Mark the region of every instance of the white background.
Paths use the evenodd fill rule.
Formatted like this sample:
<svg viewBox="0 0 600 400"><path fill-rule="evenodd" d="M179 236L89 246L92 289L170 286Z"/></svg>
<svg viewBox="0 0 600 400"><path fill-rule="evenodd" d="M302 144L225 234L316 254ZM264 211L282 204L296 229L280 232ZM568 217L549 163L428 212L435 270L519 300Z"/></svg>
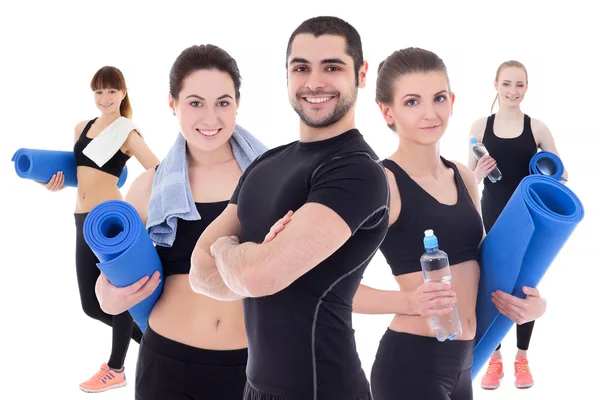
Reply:
<svg viewBox="0 0 600 400"><path fill-rule="evenodd" d="M475 119L488 115L494 96L493 81L498 64L511 58L523 62L529 71L529 88L522 110L548 124L570 176L569 186L583 200L586 215L552 266L539 287L548 301L548 313L536 323L530 350L530 365L537 384L527 391L513 387L512 366L516 343L514 329L503 342L506 376L500 389L490 393L479 389L480 376L475 381L475 399L502 399L591 398L597 375L598 346L595 337L597 296L592 295L599 278L596 249L598 205L592 194L598 175L598 50L597 21L584 1L561 2L560 6L548 5L546 1L410 2L399 1L337 2L286 1L270 7L261 2L206 1L182 2L172 0L151 6L149 2L107 1L67 3L63 1L4 2L0 7L1 79L0 111L3 241L0 301L0 399L37 399L49 396L65 399L132 399L138 345L132 341L126 363L129 386L97 395L84 394L77 385L91 376L108 357L110 349L110 329L82 314L75 275L74 189L51 194L35 183L17 178L10 158L19 147L71 150L75 123L98 116L89 83L95 71L104 65L116 65L125 75L134 112L133 119L143 131L151 148L162 159L174 140L178 128L167 104L169 70L178 53L190 45L208 43L219 45L237 59L243 78L238 122L271 147L297 139L298 119L288 102L284 66L287 40L294 28L306 18L321 15L335 15L350 21L362 35L365 57L370 63L366 88L359 91L357 126L382 159L397 147L396 137L386 126L373 99L377 64L395 49L416 45L434 51L445 60L456 99L454 114L441 146L444 157L467 163L469 127ZM392 316L356 316L354 320L358 349L368 377L379 340ZM395 282L380 253L367 268L364 283L377 287L395 289ZM123 194L142 167L133 159Z"/></svg>

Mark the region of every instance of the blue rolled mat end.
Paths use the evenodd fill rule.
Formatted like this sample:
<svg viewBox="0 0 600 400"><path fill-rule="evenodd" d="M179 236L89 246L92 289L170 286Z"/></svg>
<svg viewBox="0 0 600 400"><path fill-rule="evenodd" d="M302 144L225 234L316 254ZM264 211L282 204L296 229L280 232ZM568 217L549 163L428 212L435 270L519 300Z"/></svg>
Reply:
<svg viewBox="0 0 600 400"><path fill-rule="evenodd" d="M541 175L548 176L560 181L565 181L567 180L561 176L564 174L564 165L558 156L551 152L545 151L539 151L531 158L529 166L529 171L531 175Z"/></svg>
<svg viewBox="0 0 600 400"><path fill-rule="evenodd" d="M64 186L69 187L77 187L77 170L75 158L73 151L46 150L25 148L21 148L15 152L11 159L14 163L15 171L20 178L33 180L44 183L48 183L54 174L60 171L64 173ZM121 174L117 183L117 187L120 188L125 184L128 175L127 166L125 166Z"/></svg>
<svg viewBox="0 0 600 400"><path fill-rule="evenodd" d="M476 377L496 348L513 326L514 322L499 312L491 299L492 292L500 290L524 299L523 286L536 287L576 227L584 216L583 205L573 191L551 176L529 175L522 180L482 244L480 251L480 260L481 272L476 309L477 325L472 373L472 380Z"/></svg>
<svg viewBox="0 0 600 400"><path fill-rule="evenodd" d="M123 187L126 181L128 176L128 172L127 165L124 165L124 167L120 176L117 182L117 186L119 189Z"/></svg>
<svg viewBox="0 0 600 400"><path fill-rule="evenodd" d="M155 271L159 271L161 279L159 285L152 294L141 302L129 309L131 315L142 331L146 330L150 313L162 291L163 285L162 275L163 273L161 261L141 219L135 208L125 201L117 200L109 200L98 205L91 210L84 223L84 239L100 261L97 266L112 284L118 287L128 286L145 276L151 276Z"/></svg>
<svg viewBox="0 0 600 400"><path fill-rule="evenodd" d="M64 173L64 186L71 187L77 187L77 177L75 157L73 151L45 150L22 148L15 152L12 158L17 176L21 178L28 179L44 183L49 182L53 175L60 171Z"/></svg>

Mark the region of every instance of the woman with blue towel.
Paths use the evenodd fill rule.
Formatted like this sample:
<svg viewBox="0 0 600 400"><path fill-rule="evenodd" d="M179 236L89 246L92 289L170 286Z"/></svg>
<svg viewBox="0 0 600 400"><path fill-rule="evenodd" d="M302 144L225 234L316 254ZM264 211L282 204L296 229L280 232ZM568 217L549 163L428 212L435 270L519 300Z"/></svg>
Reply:
<svg viewBox="0 0 600 400"><path fill-rule="evenodd" d="M131 120L132 110L124 77L120 70L111 66L105 66L96 72L91 81L91 85L96 106L102 114L98 117L78 123L75 128L74 143L74 152L77 169L77 197L74 215L76 227L76 271L82 307L85 314L92 318L104 323L112 328L112 345L110 357L91 378L80 384L80 389L86 392L99 392L109 389L125 386L124 362L131 338L139 343L141 339L141 332L129 313L125 312L115 315L110 315L102 311L95 295L94 287L100 272L96 265L99 261L84 239L83 230L84 222L89 212L97 205L105 201L122 199L117 183L130 157L135 157L145 169L151 168L158 164L159 160L152 152ZM57 191L64 188L64 175L59 170L45 186L49 191ZM90 343L90 347L102 344Z"/></svg>
<svg viewBox="0 0 600 400"><path fill-rule="evenodd" d="M169 104L179 123L180 131L174 144L160 166L145 172L133 183L126 199L140 214L156 247L162 264L164 284L162 293L152 310L140 347L136 375L135 396L137 400L170 399L198 399L241 400L246 380L247 342L241 301L218 301L192 291L189 280L191 255L198 239L204 230L225 208L243 172L251 162L268 149L235 122L240 98L241 76L236 62L227 52L213 45L200 45L184 49L171 68ZM155 273L127 287L115 288L102 273L97 284L97 294L103 309L108 313L117 314L129 309L153 293L159 283L159 274Z"/></svg>
<svg viewBox="0 0 600 400"><path fill-rule="evenodd" d="M479 119L472 124L470 135L485 145L489 153L478 161L470 150L469 155L469 166L475 173L477 183L484 181L481 203L482 212L485 228L488 234L523 178L530 174L529 167L531 158L541 149L558 155L553 135L544 123L523 113L520 107L528 88L528 75L525 66L517 61L511 60L503 63L498 68L494 83L497 93L491 108L491 113L497 100L499 107L498 112ZM517 323L517 351L514 364L515 384L516 388L530 388L534 383L528 364L527 354L535 320L521 324ZM499 344L489 362L489 366L481 382L481 387L485 389L495 389L499 387L501 378L504 374L501 353ZM502 172L502 179L494 183L485 178L496 166ZM569 177L565 171L562 178Z"/></svg>

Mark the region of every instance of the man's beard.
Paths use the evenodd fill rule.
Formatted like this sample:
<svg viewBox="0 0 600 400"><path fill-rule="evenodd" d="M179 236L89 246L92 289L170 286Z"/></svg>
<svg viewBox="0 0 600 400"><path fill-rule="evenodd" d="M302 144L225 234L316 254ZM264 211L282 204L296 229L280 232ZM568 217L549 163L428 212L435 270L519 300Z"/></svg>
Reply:
<svg viewBox="0 0 600 400"><path fill-rule="evenodd" d="M358 87L355 87L347 96L341 97L340 96L339 92L328 93L324 92L301 92L296 95L296 101L290 102L293 108L303 122L308 126L312 128L321 128L326 127L335 123L345 116L356 101L358 91ZM317 120L309 118L304 111L301 102L304 102L303 97L307 96L316 97L326 97L334 95L339 99L333 111L329 114Z"/></svg>

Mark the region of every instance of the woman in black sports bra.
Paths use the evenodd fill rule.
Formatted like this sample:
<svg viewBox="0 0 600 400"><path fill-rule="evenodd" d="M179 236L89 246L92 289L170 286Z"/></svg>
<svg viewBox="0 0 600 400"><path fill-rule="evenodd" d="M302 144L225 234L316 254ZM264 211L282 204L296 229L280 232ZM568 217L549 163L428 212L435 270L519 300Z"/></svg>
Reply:
<svg viewBox="0 0 600 400"><path fill-rule="evenodd" d="M469 167L474 171L478 185L483 180L484 187L481 201L482 213L486 232L490 231L522 179L529 175L529 162L539 149L558 154L553 137L546 125L537 119L533 119L522 112L520 105L527 91L528 83L527 71L522 63L512 60L503 63L499 66L494 83L497 94L492 106L491 113L497 100L499 107L498 112L477 120L472 125L470 134L485 145L490 155L482 157L479 161L469 151ZM521 323L517 322L517 351L514 364L515 371L515 387L526 388L533 386L534 381L528 364L527 353L535 321ZM500 379L503 375L503 367L499 344L491 358L486 372L482 378L481 387L485 389L495 389L499 387ZM497 165L502 174L502 179L494 183L485 178ZM569 178L565 170L563 178Z"/></svg>
<svg viewBox="0 0 600 400"><path fill-rule="evenodd" d="M144 169L152 168L160 162L148 147L142 137L134 130L129 133L122 147L103 165L99 166L82 152L88 144L108 126L120 117L131 118L132 111L124 78L120 70L111 66L105 66L96 72L91 81L91 88L94 93L96 106L101 112L100 116L89 121L82 121L76 125L74 151L77 168L77 196L74 215L76 228L76 271L82 307L85 314L111 327L112 344L110 357L92 377L80 384L80 389L87 392L99 392L112 388L125 386L124 362L131 338L139 343L141 339L141 332L128 312L113 316L102 311L94 292L94 286L100 272L96 265L99 261L85 241L83 235L83 225L88 213L97 205L108 200L119 200L123 198L116 184L128 159L133 156L141 163ZM55 191L63 189L64 175L58 171L45 186L48 190ZM113 375L109 380L104 378ZM95 346L96 342L88 345Z"/></svg>
<svg viewBox="0 0 600 400"><path fill-rule="evenodd" d="M223 400L241 400L246 380L247 342L241 301L220 301L195 293L191 288L189 279L191 256L199 237L207 226L225 209L242 173L229 142L235 126L241 80L236 61L222 49L211 45L191 46L182 52L173 65L170 78L170 105L179 121L181 133L186 140L189 184L196 206L201 216L201 220L178 219L175 240L171 246L156 245L163 267L164 285L162 294L151 312L139 352L136 374L135 399L140 400L216 399ZM145 278L127 288L115 288L102 273L98 281L97 292L103 308L111 313L117 313L130 308L151 294L158 285L158 274ZM153 169L145 172L134 182L126 198L138 211L144 222L148 221L150 200L153 190L153 180L157 172Z"/></svg>
<svg viewBox="0 0 600 400"><path fill-rule="evenodd" d="M399 137L399 145L396 152L383 161L389 180L391 197L389 230L380 248L401 290L397 292L379 290L361 284L354 300L354 312L369 314L396 314L381 340L371 372L371 383L374 400L418 399L439 400L472 400L471 372L476 328L476 300L480 274L478 260L479 246L484 237L477 186L473 172L465 165L447 160L440 155L440 142L452 114L454 95L451 91L445 65L441 59L432 52L416 48L395 51L380 64L377 78L376 99L386 123ZM441 249L448 253L453 283L424 283L419 257L424 253L423 237L426 229L433 229ZM456 340L440 342L436 339L430 316L446 314L451 310L449 304L456 301L462 325L462 333ZM529 317L534 318L544 311L544 301L536 296L523 300L504 293L499 302L515 301L521 306L534 302L539 305Z"/></svg>

